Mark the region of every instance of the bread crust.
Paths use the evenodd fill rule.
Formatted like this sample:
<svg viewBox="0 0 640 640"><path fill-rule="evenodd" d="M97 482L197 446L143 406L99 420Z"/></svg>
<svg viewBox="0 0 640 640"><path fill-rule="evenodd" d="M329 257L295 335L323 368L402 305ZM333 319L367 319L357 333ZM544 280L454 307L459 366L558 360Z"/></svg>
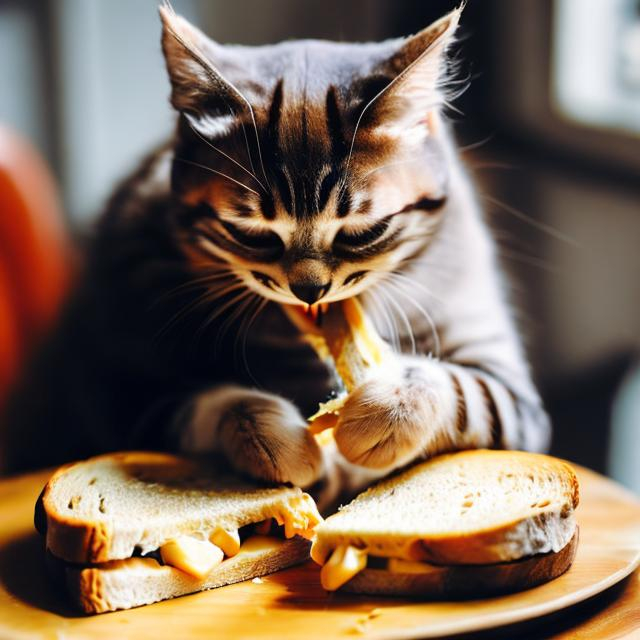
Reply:
<svg viewBox="0 0 640 640"><path fill-rule="evenodd" d="M69 463L58 468L53 474L45 486L37 503L35 519L42 521L42 511L45 515L45 531L39 531L46 536L46 545L57 557L74 562L85 563L103 561L107 559L110 545L111 531L107 522L90 521L67 517L57 511L51 500L52 489L55 485L71 468L80 463ZM119 454L106 454L97 458L111 457Z"/></svg>
<svg viewBox="0 0 640 640"><path fill-rule="evenodd" d="M329 518L317 528L311 555L316 562L322 565L338 545L351 544L369 549L376 556L374 549L391 542L397 546L397 552L390 555L444 565L455 564L483 564L510 561L536 553L525 548L522 553L509 556L514 550L507 546L520 538L524 543L541 535L546 538L548 530L559 529L555 536L560 544L554 545L556 551L565 546L573 534L574 530L572 515L579 502L579 484L573 468L566 461L541 454L513 451L470 450L439 456L432 461L439 464L454 459L460 460L472 456L487 456L502 455L516 458L537 459L553 466L568 486L568 509L562 513L552 505L548 508L539 509L526 518L519 517L504 521L498 526L478 528L468 532L456 531L425 536L418 531L414 533L395 532L391 525L389 531L375 533L365 530L355 531L346 526L341 531L340 512ZM396 483L396 477L374 485L344 509L358 509L358 501L365 494L375 494L378 486ZM423 465L418 465L404 473L410 473ZM532 536L525 533L530 530L538 535ZM402 482L402 473L397 481ZM422 464L429 465L431 461Z"/></svg>
<svg viewBox="0 0 640 640"><path fill-rule="evenodd" d="M113 549L114 537L117 533L116 528L108 519L100 520L83 519L75 515L71 517L60 511L55 505L52 496L57 482L64 481L64 477L73 467L108 459L114 461L133 462L140 465L144 464L173 466L180 465L189 466L195 464L191 460L164 453L152 452L123 452L100 455L89 460L64 465L55 471L45 486L36 506L35 520L39 523L38 529L46 536L46 547L56 557L66 561L85 565L99 563L128 557L132 554L116 554ZM284 487L282 497L265 498L265 506L256 512L254 521L275 517L274 504L283 512L295 511L294 503L302 497L306 498L305 502L312 502L300 489ZM190 531L181 529L174 534L188 535Z"/></svg>
<svg viewBox="0 0 640 640"><path fill-rule="evenodd" d="M578 544L579 534L577 528L569 543L560 551L537 555L512 562L482 565L457 565L443 566L429 565L429 573L392 573L387 570L375 569L365 569L340 588L341 591L362 594L413 597L435 599L461 599L473 597L484 597L515 592L541 585L558 577L569 569L574 560Z"/></svg>
<svg viewBox="0 0 640 640"><path fill-rule="evenodd" d="M107 563L104 567L77 567L64 563L64 577L67 590L74 605L88 615L136 607L192 593L215 588L269 574L307 560L310 543L305 539L297 536L283 542L277 549L258 552L246 555L242 553L227 559L219 565L204 579L198 579L168 565L162 565L150 558L135 558Z"/></svg>

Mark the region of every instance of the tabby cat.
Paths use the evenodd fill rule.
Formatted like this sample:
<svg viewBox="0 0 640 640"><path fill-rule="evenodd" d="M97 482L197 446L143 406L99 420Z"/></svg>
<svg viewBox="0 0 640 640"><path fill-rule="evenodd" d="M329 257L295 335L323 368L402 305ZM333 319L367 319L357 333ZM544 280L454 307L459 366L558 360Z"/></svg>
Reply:
<svg viewBox="0 0 640 640"><path fill-rule="evenodd" d="M505 296L492 241L442 115L447 96L447 54L461 13L458 9L412 37L364 45L307 40L256 47L218 45L169 8L162 7L162 44L172 87L171 102L179 114L175 139L148 158L113 196L87 250L85 270L58 328L33 365L32 374L15 399L5 452L9 468L17 470L126 447L147 447L222 453L238 469L260 479L310 486L341 468L355 484L417 459L446 450L480 447L543 449L548 445L549 423L532 382ZM339 450L320 450L304 421L333 390L335 379L286 318L281 305L330 303L358 295L395 351L394 361L351 394L336 430Z"/></svg>

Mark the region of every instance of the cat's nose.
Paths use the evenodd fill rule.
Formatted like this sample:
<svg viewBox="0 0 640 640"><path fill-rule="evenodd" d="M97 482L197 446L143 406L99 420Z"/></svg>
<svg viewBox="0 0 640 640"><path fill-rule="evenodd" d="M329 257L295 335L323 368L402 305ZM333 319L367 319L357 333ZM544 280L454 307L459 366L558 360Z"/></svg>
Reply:
<svg viewBox="0 0 640 640"><path fill-rule="evenodd" d="M302 301L308 304L313 304L318 301L321 297L325 295L331 286L331 282L320 284L305 282L299 283L290 283L290 289L295 296Z"/></svg>

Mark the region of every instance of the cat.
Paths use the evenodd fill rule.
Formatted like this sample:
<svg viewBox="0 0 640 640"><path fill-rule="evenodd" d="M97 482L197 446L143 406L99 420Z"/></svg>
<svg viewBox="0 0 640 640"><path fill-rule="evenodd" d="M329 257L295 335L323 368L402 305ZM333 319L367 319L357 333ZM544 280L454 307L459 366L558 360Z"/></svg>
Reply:
<svg viewBox="0 0 640 640"><path fill-rule="evenodd" d="M351 44L309 40L257 47L218 45L166 5L161 8L162 46L171 83L171 101L178 114L175 138L152 154L114 194L87 248L85 268L56 331L41 350L14 401L6 436L5 459L10 470L31 468L121 448L140 447L223 454L237 470L262 480L317 487L336 477L353 489L412 461L450 450L485 447L545 450L551 427L532 379L506 296L492 237L476 203L473 187L457 156L451 131L442 112L446 105L448 56L461 13L455 10L414 36L377 43ZM331 394L337 381L288 320L281 305L330 303L357 295L395 349L393 359L350 395L335 432L336 447L322 449L308 432L305 419Z"/></svg>

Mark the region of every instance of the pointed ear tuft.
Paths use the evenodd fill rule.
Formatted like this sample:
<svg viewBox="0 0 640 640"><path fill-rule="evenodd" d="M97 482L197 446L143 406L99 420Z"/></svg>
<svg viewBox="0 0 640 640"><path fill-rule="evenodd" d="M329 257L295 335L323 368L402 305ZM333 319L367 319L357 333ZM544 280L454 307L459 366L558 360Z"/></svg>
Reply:
<svg viewBox="0 0 640 640"><path fill-rule="evenodd" d="M208 134L219 133L228 125L233 112L243 106L244 98L236 88L224 78L212 62L210 56L222 47L211 40L203 33L185 19L175 13L169 4L165 3L158 9L163 24L162 47L172 88L171 103L177 110L186 114L191 124L201 129L206 128Z"/></svg>
<svg viewBox="0 0 640 640"><path fill-rule="evenodd" d="M463 5L456 9L416 34L405 39L399 48L388 61L388 65L395 77L375 100L375 122L381 126L410 127L424 122L429 112L443 104L442 84L446 65L445 53L451 44L458 25Z"/></svg>
<svg viewBox="0 0 640 640"><path fill-rule="evenodd" d="M452 43L454 34L457 28L463 7L459 7L414 35L406 38L400 49L392 59L392 62L399 66L399 75L398 80L409 75L414 66L427 65L438 68L448 47Z"/></svg>

